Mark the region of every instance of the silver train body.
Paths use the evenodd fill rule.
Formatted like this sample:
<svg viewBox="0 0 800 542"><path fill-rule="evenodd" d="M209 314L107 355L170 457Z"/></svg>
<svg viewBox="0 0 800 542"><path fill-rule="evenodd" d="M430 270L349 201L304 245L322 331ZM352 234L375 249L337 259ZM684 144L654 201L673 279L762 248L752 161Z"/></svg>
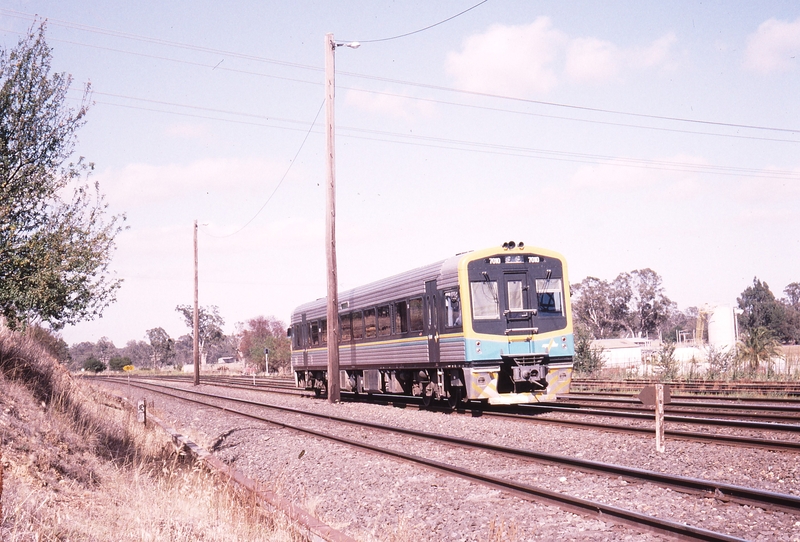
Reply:
<svg viewBox="0 0 800 542"><path fill-rule="evenodd" d="M426 403L435 398L445 398L454 405L464 400L481 400L495 405L554 401L558 393L567 393L571 381L574 347L566 262L560 254L541 248L533 248L511 242L497 247L465 253L339 294L339 381L342 391L373 394L420 395ZM324 394L327 388L327 300L323 298L297 307L291 318L292 368L298 387Z"/></svg>

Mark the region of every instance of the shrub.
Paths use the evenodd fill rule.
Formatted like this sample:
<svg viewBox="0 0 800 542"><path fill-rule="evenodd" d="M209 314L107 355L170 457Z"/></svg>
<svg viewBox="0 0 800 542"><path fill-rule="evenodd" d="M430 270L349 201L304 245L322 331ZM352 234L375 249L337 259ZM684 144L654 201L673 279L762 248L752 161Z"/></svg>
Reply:
<svg viewBox="0 0 800 542"><path fill-rule="evenodd" d="M106 364L99 360L93 356L91 356L84 361L83 368L87 371L98 373L107 369Z"/></svg>

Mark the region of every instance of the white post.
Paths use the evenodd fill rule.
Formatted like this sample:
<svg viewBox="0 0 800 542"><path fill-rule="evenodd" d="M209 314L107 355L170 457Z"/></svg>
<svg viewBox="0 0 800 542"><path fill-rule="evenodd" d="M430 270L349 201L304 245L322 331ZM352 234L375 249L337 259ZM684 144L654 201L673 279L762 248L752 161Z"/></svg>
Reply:
<svg viewBox="0 0 800 542"><path fill-rule="evenodd" d="M659 453L665 453L665 448L664 423L665 410L664 406L665 402L664 391L664 384L659 383L655 385L655 413L656 435L656 448Z"/></svg>

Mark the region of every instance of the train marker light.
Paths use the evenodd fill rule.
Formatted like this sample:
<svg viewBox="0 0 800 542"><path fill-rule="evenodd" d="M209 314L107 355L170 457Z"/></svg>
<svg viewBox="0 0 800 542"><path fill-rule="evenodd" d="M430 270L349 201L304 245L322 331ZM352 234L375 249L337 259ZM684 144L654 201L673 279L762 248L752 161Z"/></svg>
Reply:
<svg viewBox="0 0 800 542"><path fill-rule="evenodd" d="M509 243L508 241L508 249L510 250L514 248L515 248L516 244L514 241L510 241Z"/></svg>

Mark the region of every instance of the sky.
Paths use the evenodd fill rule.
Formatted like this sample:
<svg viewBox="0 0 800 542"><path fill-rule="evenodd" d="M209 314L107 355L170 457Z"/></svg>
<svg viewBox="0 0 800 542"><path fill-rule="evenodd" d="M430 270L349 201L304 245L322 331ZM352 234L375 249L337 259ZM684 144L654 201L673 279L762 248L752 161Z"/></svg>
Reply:
<svg viewBox="0 0 800 542"><path fill-rule="evenodd" d="M0 46L11 49L36 20L46 19L54 70L73 75L70 105L77 108L85 84L91 83L92 104L75 151L96 165L90 180L99 182L112 214L126 214L126 229L118 235L111 268L123 285L101 318L61 330L68 344L108 337L119 347L161 326L174 338L189 332L175 306L193 303L193 222L199 221L199 304L219 307L228 334L240 323L263 314L287 321L294 307L326 294L325 239L324 38L331 31L338 42L361 42L359 49L336 48L336 153L338 277L343 290L468 251L514 241L559 251L567 258L572 283L589 276L610 280L621 273L649 267L661 275L667 296L681 309L706 304L735 304L737 296L758 276L779 298L785 286L800 279L800 3L794 1L724 2L588 1L565 2L490 0L448 21L414 33L476 6L479 0L407 1L147 1L132 2L5 0L0 7Z"/></svg>

